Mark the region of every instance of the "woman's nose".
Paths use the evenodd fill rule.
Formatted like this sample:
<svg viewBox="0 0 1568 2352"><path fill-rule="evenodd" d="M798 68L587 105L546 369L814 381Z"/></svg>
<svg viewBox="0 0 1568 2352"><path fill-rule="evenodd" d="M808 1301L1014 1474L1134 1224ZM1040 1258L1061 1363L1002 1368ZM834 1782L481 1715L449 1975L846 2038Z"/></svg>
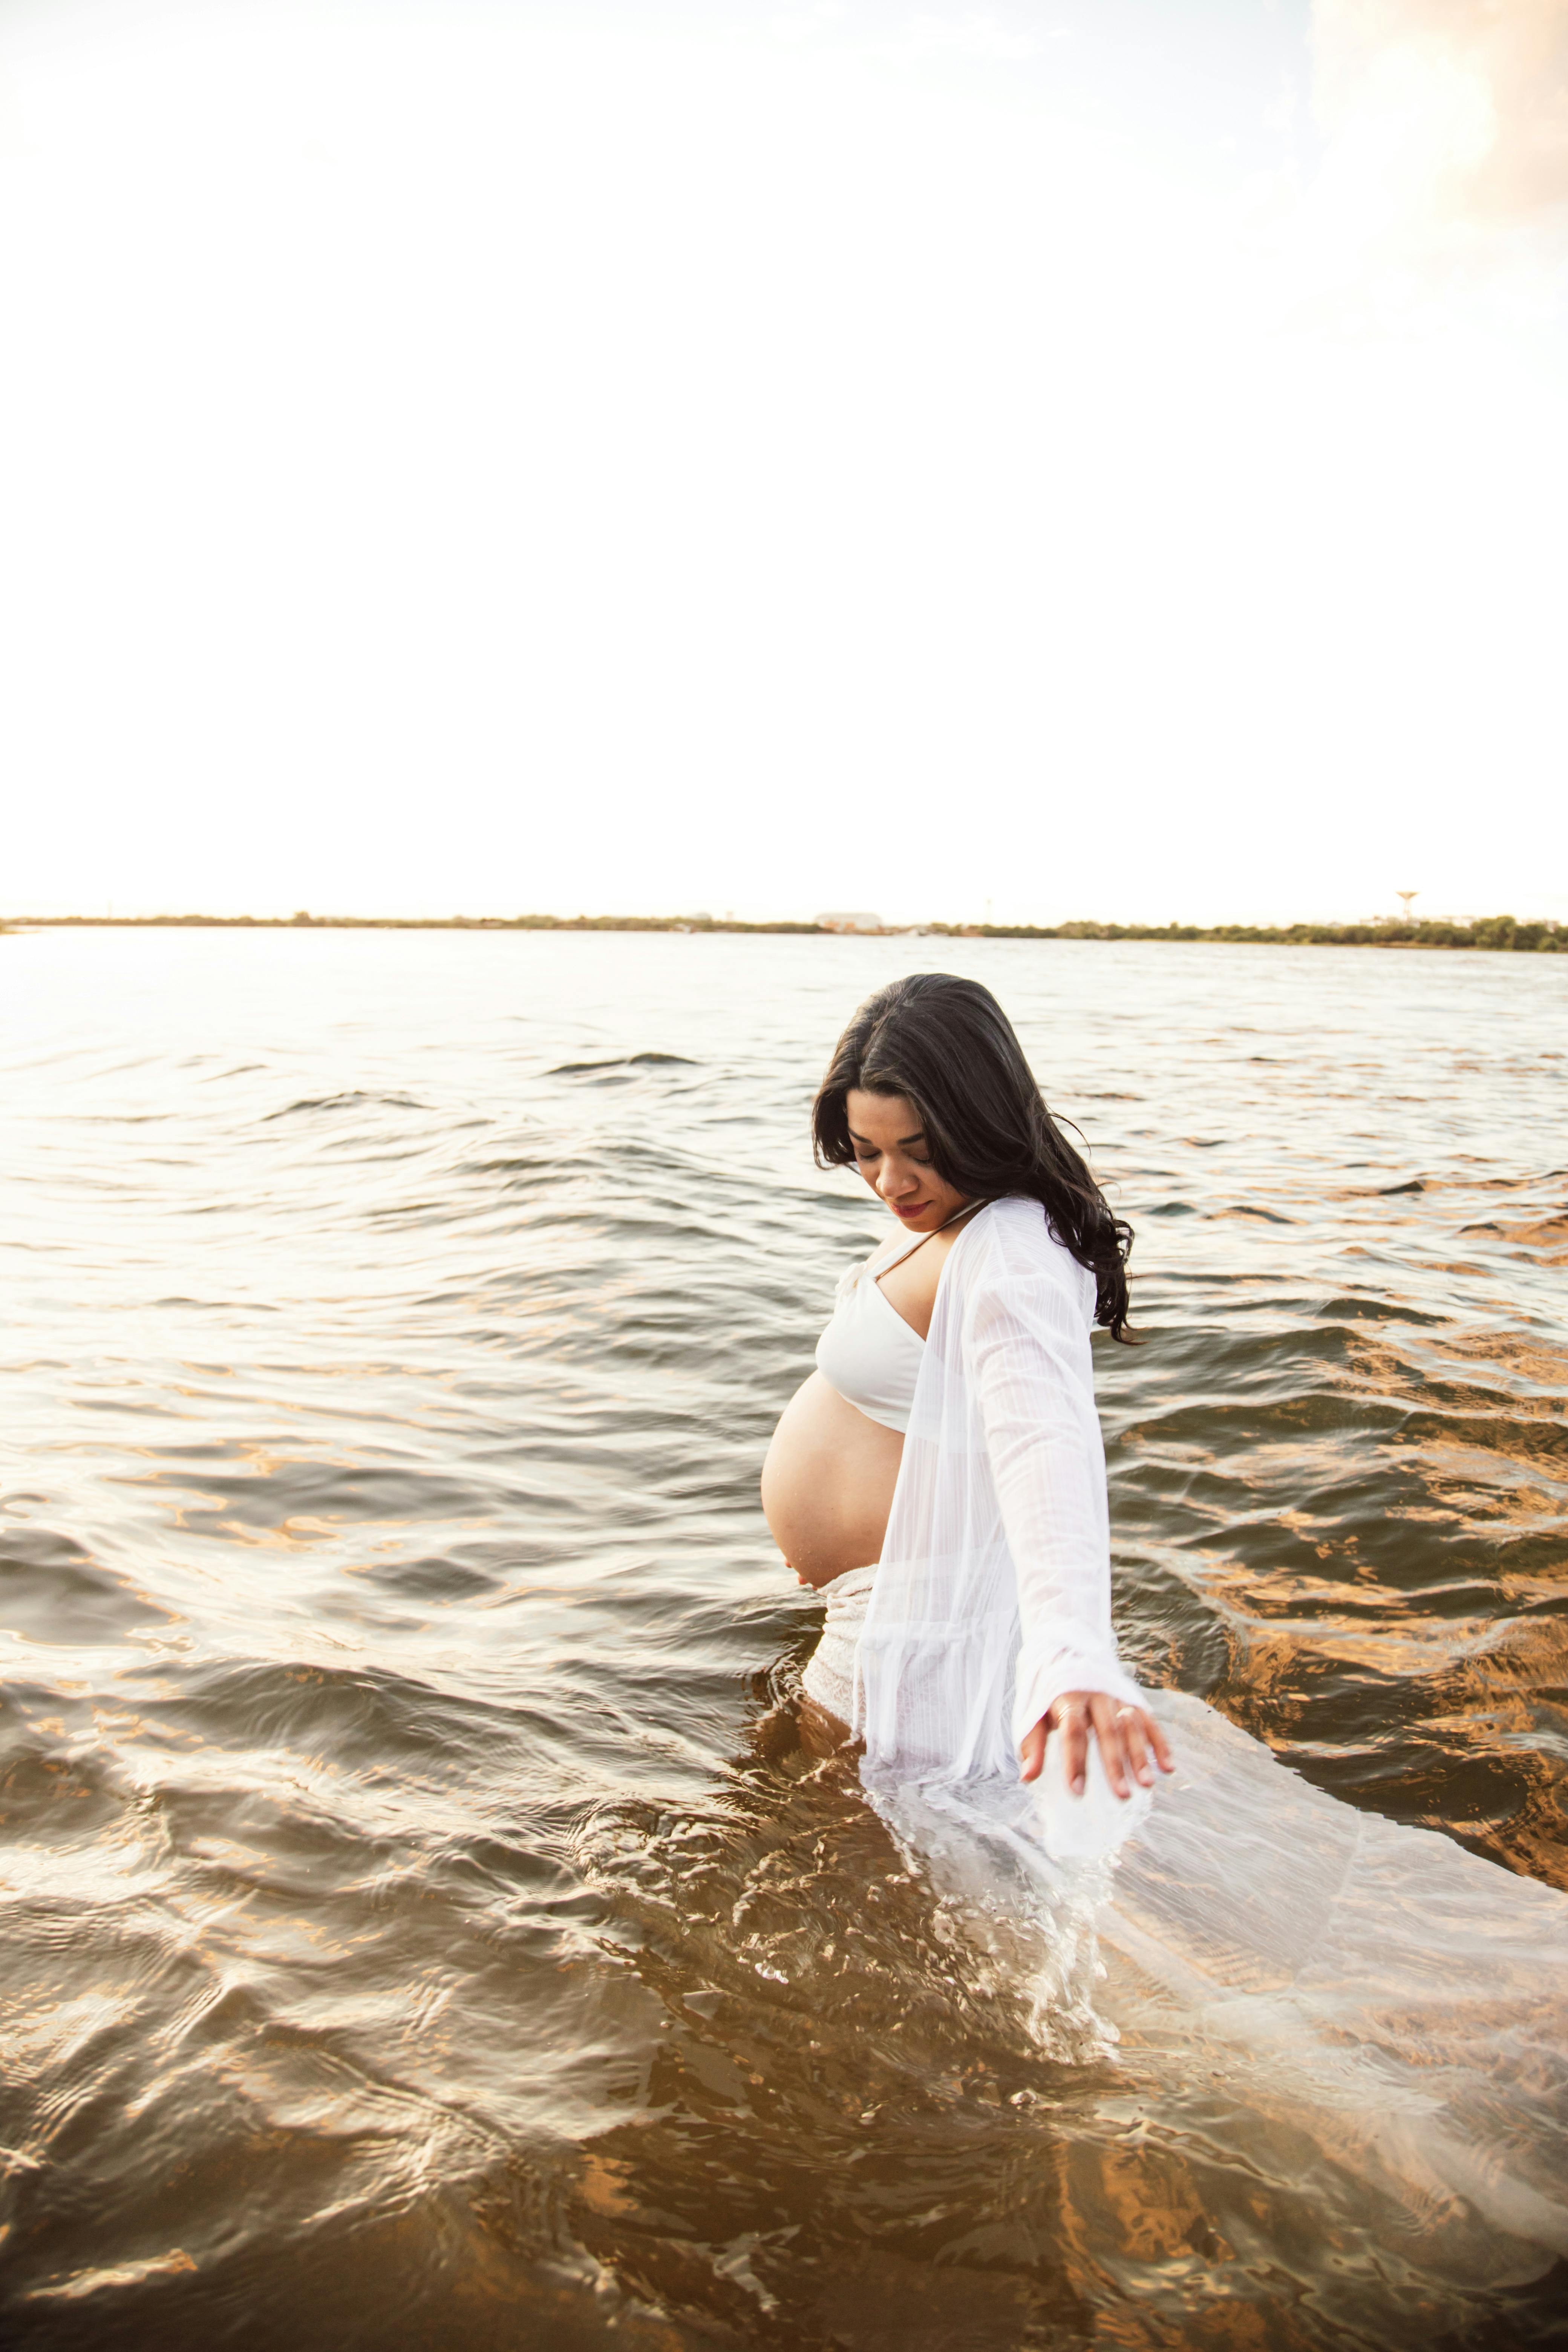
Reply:
<svg viewBox="0 0 1568 2352"><path fill-rule="evenodd" d="M911 1190L911 1173L894 1163L885 1161L878 1181L878 1189L882 1197L891 1200Z"/></svg>

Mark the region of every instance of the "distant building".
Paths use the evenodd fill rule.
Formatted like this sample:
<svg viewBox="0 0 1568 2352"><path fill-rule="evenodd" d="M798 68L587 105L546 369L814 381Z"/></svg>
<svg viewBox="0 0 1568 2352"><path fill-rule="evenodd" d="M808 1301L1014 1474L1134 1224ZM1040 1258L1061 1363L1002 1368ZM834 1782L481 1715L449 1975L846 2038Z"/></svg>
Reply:
<svg viewBox="0 0 1568 2352"><path fill-rule="evenodd" d="M820 929L841 933L880 932L886 928L879 914L863 912L834 912L821 914L816 919Z"/></svg>

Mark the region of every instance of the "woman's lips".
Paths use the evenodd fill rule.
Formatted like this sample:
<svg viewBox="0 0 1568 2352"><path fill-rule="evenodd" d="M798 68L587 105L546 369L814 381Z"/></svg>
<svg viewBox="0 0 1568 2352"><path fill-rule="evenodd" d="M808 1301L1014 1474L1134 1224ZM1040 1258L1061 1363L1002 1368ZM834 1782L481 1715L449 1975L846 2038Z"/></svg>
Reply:
<svg viewBox="0 0 1568 2352"><path fill-rule="evenodd" d="M921 1213L930 1204L921 1202L910 1204L892 1203L895 1213L904 1219Z"/></svg>

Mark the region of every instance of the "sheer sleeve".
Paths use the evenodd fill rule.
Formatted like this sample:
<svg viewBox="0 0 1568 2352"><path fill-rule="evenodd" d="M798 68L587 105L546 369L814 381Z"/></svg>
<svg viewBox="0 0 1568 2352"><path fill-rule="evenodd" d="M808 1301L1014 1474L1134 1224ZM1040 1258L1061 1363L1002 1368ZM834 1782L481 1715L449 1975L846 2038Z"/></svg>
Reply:
<svg viewBox="0 0 1568 2352"><path fill-rule="evenodd" d="M1142 1704L1141 1693L1118 1661L1110 1620L1109 1540L1103 1444L1094 1402L1090 1342L1070 1257L1052 1240L1050 1258L984 1283L970 1300L963 1349L1016 1580L1022 1640L1016 1675L1013 1733L1016 1743L1068 1690L1088 1690Z"/></svg>

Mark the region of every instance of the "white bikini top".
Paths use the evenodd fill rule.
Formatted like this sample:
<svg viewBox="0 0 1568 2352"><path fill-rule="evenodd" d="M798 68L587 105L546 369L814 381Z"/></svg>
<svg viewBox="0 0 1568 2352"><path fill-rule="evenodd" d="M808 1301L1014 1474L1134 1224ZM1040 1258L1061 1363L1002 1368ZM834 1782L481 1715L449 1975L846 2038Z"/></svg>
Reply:
<svg viewBox="0 0 1568 2352"><path fill-rule="evenodd" d="M850 1269L839 1285L834 1314L818 1340L816 1355L817 1368L837 1393L870 1418L902 1433L907 1432L925 1343L883 1294L873 1270L879 1252L871 1259ZM876 1267L878 1273L889 1271L902 1257ZM923 1235L900 1255L910 1255Z"/></svg>

